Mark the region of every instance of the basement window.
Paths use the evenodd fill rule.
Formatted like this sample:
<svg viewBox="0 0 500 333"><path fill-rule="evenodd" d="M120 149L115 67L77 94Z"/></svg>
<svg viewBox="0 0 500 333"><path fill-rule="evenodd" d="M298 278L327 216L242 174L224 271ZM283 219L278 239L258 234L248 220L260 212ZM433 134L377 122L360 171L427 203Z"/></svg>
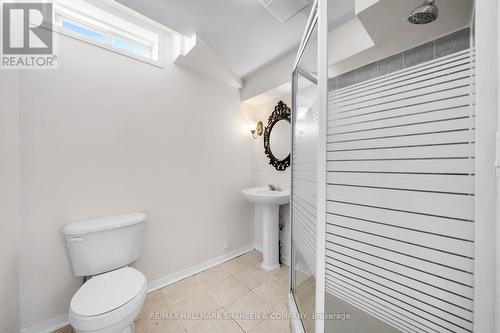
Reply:
<svg viewBox="0 0 500 333"><path fill-rule="evenodd" d="M134 18L133 22L127 20L122 13L113 14L96 7L88 8L91 6L87 4L79 8L70 8L60 5L55 8L55 23L57 31L63 34L132 58L163 67L162 51L162 31L154 28L149 29L143 25L137 23L137 17Z"/></svg>
<svg viewBox="0 0 500 333"><path fill-rule="evenodd" d="M88 39L104 43L108 43L112 37L106 35L106 33L97 31L98 30L93 29L82 24L76 23L62 17L60 17L61 22L60 25L64 30L69 31L78 35L81 37L89 38Z"/></svg>

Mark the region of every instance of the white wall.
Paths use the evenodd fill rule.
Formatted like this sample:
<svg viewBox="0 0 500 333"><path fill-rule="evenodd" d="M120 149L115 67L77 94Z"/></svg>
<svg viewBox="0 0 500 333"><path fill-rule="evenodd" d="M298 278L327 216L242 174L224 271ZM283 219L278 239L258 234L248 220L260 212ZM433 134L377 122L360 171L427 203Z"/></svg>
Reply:
<svg viewBox="0 0 500 333"><path fill-rule="evenodd" d="M253 243L253 207L239 194L241 189L252 185L252 139L247 130L247 125L240 111L240 99L238 90L193 73L169 63L162 69L59 35L59 69L51 71L25 71L21 76L22 105L21 130L22 196L21 319L23 329L67 312L70 299L83 280L73 276L60 228L67 222L77 219L141 210L148 214L144 248L141 258L134 264L151 281L184 269L223 254L225 240L231 241L233 250Z"/></svg>
<svg viewBox="0 0 500 333"><path fill-rule="evenodd" d="M291 80L291 72L296 56L296 51L292 50L289 54L278 60L267 65L255 72L248 75L244 78L244 86L241 90L241 96L243 101L267 92Z"/></svg>
<svg viewBox="0 0 500 333"><path fill-rule="evenodd" d="M254 182L255 186L263 186L271 183L279 186L283 188L290 188L290 167L283 171L279 171L269 164L269 160L265 153L262 135L258 139L254 140L254 161L253 165L254 171ZM284 205L280 207L280 214L285 220L285 227L280 233L280 240L282 243L282 255L285 260L290 260L290 220L289 205ZM266 127L268 119L280 99L270 101L258 106L254 106L252 112L253 118L262 121ZM262 246L262 237L261 212L258 210L255 215L255 239L256 247L260 249ZM291 98L289 94L280 98L291 108Z"/></svg>
<svg viewBox="0 0 500 333"><path fill-rule="evenodd" d="M19 328L19 216L19 116L19 74L14 71L0 71L0 195L0 299L3 303L0 307L0 332L4 333L17 332Z"/></svg>

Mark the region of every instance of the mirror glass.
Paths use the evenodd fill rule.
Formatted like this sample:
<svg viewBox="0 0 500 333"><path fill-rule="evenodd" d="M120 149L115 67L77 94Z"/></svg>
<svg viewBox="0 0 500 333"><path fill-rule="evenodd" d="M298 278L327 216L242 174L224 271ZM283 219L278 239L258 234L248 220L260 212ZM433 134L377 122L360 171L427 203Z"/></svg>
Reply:
<svg viewBox="0 0 500 333"><path fill-rule="evenodd" d="M271 130L270 137L269 141L270 149L275 158L279 160L283 160L289 156L290 152L290 135L291 125L289 121L285 119L277 121Z"/></svg>

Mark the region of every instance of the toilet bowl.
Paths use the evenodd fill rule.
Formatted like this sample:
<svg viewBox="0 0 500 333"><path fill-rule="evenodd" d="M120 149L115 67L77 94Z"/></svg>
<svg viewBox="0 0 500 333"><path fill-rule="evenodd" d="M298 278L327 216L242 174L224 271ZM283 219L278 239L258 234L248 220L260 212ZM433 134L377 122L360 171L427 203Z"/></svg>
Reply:
<svg viewBox="0 0 500 333"><path fill-rule="evenodd" d="M69 318L70 323L77 333L134 333L134 327L133 323L140 311L144 302L146 290L146 280L143 274L132 268L127 267L99 275L94 277L89 280L79 289L71 300Z"/></svg>
<svg viewBox="0 0 500 333"><path fill-rule="evenodd" d="M137 270L127 266L139 257L142 244L146 214L139 212L70 222L65 225L62 231L65 237L74 274L78 276L91 277L80 287L71 300L69 312L69 321L77 333L134 333L134 321L141 310L145 297L147 282L143 274Z"/></svg>

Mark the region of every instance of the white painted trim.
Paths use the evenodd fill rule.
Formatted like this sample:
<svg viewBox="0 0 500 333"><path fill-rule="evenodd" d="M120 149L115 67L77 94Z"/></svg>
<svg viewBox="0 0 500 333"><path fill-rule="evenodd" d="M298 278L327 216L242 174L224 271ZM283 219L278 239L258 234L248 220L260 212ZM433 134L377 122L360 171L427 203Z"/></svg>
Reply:
<svg viewBox="0 0 500 333"><path fill-rule="evenodd" d="M236 257L246 253L254 249L255 247L253 243L252 243L241 248L231 251L212 259L210 259L200 264L192 266L186 269L181 271L161 278L150 282L148 282L148 293L159 289L179 281L215 266L230 260Z"/></svg>
<svg viewBox="0 0 500 333"><path fill-rule="evenodd" d="M247 245L206 261L200 264L195 265L176 273L174 273L156 280L149 282L147 290L148 293L169 285L196 274L210 268L223 263L248 252L255 248L253 243ZM20 330L20 333L50 333L69 324L68 314L65 314L46 321Z"/></svg>
<svg viewBox="0 0 500 333"><path fill-rule="evenodd" d="M104 10L108 10L112 9L114 14L128 19L133 18L136 23L143 23L147 25L161 30L174 35L186 37L179 32L168 27L140 13L114 0L84 0L87 2L99 8Z"/></svg>
<svg viewBox="0 0 500 333"><path fill-rule="evenodd" d="M475 1L475 35L477 59L476 74L476 183L475 198L476 202L475 231L474 314L474 332L495 332L495 293L495 282L496 222L497 216L495 211L497 198L496 187L496 175L494 163L495 157L495 136L497 121L497 73L498 61L497 46L498 42L497 23L497 1ZM497 321L497 333L499 329Z"/></svg>
<svg viewBox="0 0 500 333"><path fill-rule="evenodd" d="M318 102L319 106L318 115L318 135L316 181L317 197L316 246L316 294L315 313L325 313L325 276L326 254L326 163L327 158L326 154L326 144L328 101L328 16L328 0L318 0L318 83L319 97ZM321 315L315 322L315 332L324 332L325 328L325 320Z"/></svg>
<svg viewBox="0 0 500 333"><path fill-rule="evenodd" d="M158 55L159 59L157 60L150 59L135 55L126 51L113 46L113 45L107 43L103 43L98 41L89 39L72 32L64 29L56 25L53 26L53 31L65 36L85 43L91 45L98 47L129 58L151 65L161 68L165 68L165 58L164 53L165 43L164 39L163 32L160 32L159 39L159 51Z"/></svg>
<svg viewBox="0 0 500 333"><path fill-rule="evenodd" d="M328 30L328 0L319 0L318 3L318 63L318 81L319 97L317 159L317 181L316 185L317 191L317 220L316 243L315 309L316 313L323 314L325 311L325 281L326 249L326 197L327 185L326 187L327 149L326 144L327 138L328 86L328 49L329 45ZM324 332L324 320L321 315L315 322L315 332Z"/></svg>
<svg viewBox="0 0 500 333"><path fill-rule="evenodd" d="M20 330L20 333L50 333L56 330L66 326L69 324L68 314L64 314L41 323Z"/></svg>
<svg viewBox="0 0 500 333"><path fill-rule="evenodd" d="M107 6L102 3L99 6L97 3L93 4L82 1L72 2L65 0L56 0L54 4L53 27L53 31L72 38L148 64L163 68L165 64L165 30L146 23L145 20L140 20L137 15L133 17L117 10L114 6ZM60 25L63 18L92 29L107 35L111 38L115 37L122 38L137 43L152 46L152 55L157 57L149 58L140 56L115 46L109 42L102 42L86 37L63 28Z"/></svg>
<svg viewBox="0 0 500 333"><path fill-rule="evenodd" d="M496 200L496 236L495 240L496 256L495 286L494 309L494 313L493 315L494 319L495 333L500 333L500 162L500 94L497 97L496 111L497 115L497 136L496 149L497 153L496 178L497 176L496 189L497 193ZM498 22L498 16L500 13L500 4L496 0L497 7L497 11L495 23L496 23L496 29L493 28L493 23L490 22L492 31L490 32L493 34L496 41L496 52L495 56L497 69L496 67L497 74L496 79L496 92L500 91L500 25Z"/></svg>

